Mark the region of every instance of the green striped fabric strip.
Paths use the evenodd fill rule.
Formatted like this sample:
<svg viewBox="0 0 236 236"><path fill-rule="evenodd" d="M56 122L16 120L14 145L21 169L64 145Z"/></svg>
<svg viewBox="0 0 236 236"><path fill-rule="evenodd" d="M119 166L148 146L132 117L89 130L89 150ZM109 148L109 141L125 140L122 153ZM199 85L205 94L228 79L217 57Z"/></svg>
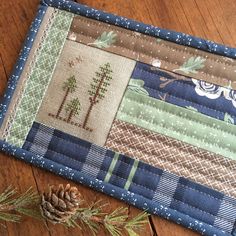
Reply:
<svg viewBox="0 0 236 236"><path fill-rule="evenodd" d="M236 160L236 147L235 143L236 137L236 126L204 115L191 110L176 106L153 98L130 90L127 90L123 99L121 105L117 114L117 118L121 120L144 128L179 140L224 156Z"/></svg>
<svg viewBox="0 0 236 236"><path fill-rule="evenodd" d="M72 21L74 14L64 11L56 11L55 16L49 20L54 21L49 28L44 42L41 46L36 58L35 64L34 64L29 77L26 83L25 90L23 96L19 105L17 109L15 118L13 122L8 136L5 140L12 144L16 146L22 147L28 133L34 121L39 108L43 98L46 90L51 79L58 59L65 42Z"/></svg>
<svg viewBox="0 0 236 236"><path fill-rule="evenodd" d="M111 176L117 162L119 157L119 154L115 152L114 156L112 160L111 164L107 173L104 180L105 182L109 182Z"/></svg>
<svg viewBox="0 0 236 236"><path fill-rule="evenodd" d="M132 167L128 178L124 187L124 189L128 190L131 184L133 178L137 169L139 161L138 160L134 160L133 166Z"/></svg>

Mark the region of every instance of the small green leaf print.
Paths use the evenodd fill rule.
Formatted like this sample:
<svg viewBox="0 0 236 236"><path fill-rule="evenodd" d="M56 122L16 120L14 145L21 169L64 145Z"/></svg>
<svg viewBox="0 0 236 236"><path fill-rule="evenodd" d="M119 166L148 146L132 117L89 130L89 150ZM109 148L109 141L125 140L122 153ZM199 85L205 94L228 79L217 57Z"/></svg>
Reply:
<svg viewBox="0 0 236 236"><path fill-rule="evenodd" d="M112 31L108 32L104 32L92 43L87 44L90 45L94 45L99 48L105 48L109 47L116 42L116 40L117 34Z"/></svg>
<svg viewBox="0 0 236 236"><path fill-rule="evenodd" d="M226 123L234 124L234 120L232 116L231 116L227 113L225 113L224 117L224 121L228 122Z"/></svg>
<svg viewBox="0 0 236 236"><path fill-rule="evenodd" d="M157 38L156 42L157 40L157 43L159 43L163 40L159 38Z"/></svg>
<svg viewBox="0 0 236 236"><path fill-rule="evenodd" d="M128 87L129 91L130 90L138 93L143 95L147 95L147 96L149 95L148 91L143 88L144 84L144 81L139 79L132 79L131 77Z"/></svg>
<svg viewBox="0 0 236 236"><path fill-rule="evenodd" d="M204 67L205 66L204 63L206 60L206 59L199 56L196 57L192 57L190 58L185 62L184 63L180 68L173 70L176 71L181 71L187 74L192 73L198 73L198 71L196 71Z"/></svg>
<svg viewBox="0 0 236 236"><path fill-rule="evenodd" d="M186 106L186 108L193 111L197 112L199 111L195 108L191 106Z"/></svg>

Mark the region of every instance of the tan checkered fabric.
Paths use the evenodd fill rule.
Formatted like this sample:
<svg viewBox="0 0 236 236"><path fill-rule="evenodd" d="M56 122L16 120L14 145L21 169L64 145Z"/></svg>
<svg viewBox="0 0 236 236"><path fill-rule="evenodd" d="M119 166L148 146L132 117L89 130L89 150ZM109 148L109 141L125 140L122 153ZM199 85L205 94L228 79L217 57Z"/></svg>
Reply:
<svg viewBox="0 0 236 236"><path fill-rule="evenodd" d="M233 197L236 197L236 161L230 160L218 155L206 151L177 140L168 137L157 133L153 133L147 130L135 126L119 120L115 120L108 136L106 143L106 147L144 161L152 165L166 170L176 174L193 180L198 183L206 185L212 188L223 192Z"/></svg>

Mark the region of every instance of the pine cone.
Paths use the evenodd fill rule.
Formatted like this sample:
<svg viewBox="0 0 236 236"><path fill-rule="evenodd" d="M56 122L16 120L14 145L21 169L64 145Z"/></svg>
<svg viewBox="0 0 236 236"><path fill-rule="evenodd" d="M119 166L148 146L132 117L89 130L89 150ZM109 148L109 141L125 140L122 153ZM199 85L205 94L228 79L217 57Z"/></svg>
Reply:
<svg viewBox="0 0 236 236"><path fill-rule="evenodd" d="M55 224L58 223L64 223L68 221L77 211L79 207L81 200L81 196L76 187L72 187L68 183L65 188L61 183L56 189L54 186L49 186L49 188L48 192L43 193L41 197L41 205L40 207L43 218L44 217L48 220Z"/></svg>

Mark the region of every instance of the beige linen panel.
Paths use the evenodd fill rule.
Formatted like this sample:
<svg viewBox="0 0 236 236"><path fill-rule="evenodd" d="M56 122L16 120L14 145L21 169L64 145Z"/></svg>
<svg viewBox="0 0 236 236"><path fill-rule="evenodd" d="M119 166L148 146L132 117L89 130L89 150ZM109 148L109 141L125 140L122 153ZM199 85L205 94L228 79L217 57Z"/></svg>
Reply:
<svg viewBox="0 0 236 236"><path fill-rule="evenodd" d="M61 57L58 62L53 76L37 116L36 121L78 137L99 145L104 145L107 136L130 77L135 65L135 61L123 57L95 48L71 41L66 41ZM93 106L85 127L83 125L90 106L90 96L91 85L93 78L97 79L97 72L102 74L100 66L104 67L107 63L111 71L109 84L104 87L107 91L98 91L94 87L94 97L97 91L97 103ZM74 82L76 87L73 92L69 92L59 116L56 116L64 98L66 92L63 87L68 78L74 78ZM67 108L72 105L72 101L74 101L74 106L80 107L80 112L77 108L77 114L73 114L70 119L70 112Z"/></svg>

